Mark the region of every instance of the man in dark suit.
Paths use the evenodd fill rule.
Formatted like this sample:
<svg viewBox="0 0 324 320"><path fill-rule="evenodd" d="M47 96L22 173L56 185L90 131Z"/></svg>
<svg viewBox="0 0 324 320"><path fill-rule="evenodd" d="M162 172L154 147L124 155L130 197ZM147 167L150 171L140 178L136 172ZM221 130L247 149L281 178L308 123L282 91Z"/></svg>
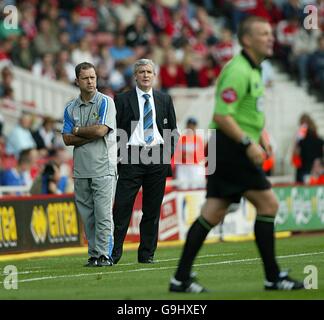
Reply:
<svg viewBox="0 0 324 320"><path fill-rule="evenodd" d="M119 176L117 185L113 215L114 223L114 247L112 255L115 264L122 257L123 244L129 224L135 199L139 190L142 186L143 194L142 210L143 214L140 224L140 244L138 250L138 263L152 263L157 244L160 211L165 189L166 177L172 175L170 160L175 148L176 143L179 137L176 124L176 118L172 100L170 95L151 89L156 75L154 63L147 59L141 59L134 64L134 73L136 84L136 88L116 96L115 101L117 113L117 127L119 131L119 149L120 153Z"/></svg>

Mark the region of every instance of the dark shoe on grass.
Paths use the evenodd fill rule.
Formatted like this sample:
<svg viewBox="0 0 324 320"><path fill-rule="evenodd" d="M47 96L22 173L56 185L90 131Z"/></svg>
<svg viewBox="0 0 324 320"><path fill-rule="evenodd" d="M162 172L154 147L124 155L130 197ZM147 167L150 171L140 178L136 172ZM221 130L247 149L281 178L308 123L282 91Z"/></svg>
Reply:
<svg viewBox="0 0 324 320"><path fill-rule="evenodd" d="M293 279L288 276L288 272L284 271L285 272L280 272L278 281L273 282L265 281L264 286L265 290L296 290L305 289L304 284L304 283Z"/></svg>
<svg viewBox="0 0 324 320"><path fill-rule="evenodd" d="M186 281L179 281L174 278L171 279L169 289L170 292L187 293L199 293L208 292L208 290L201 285L196 281L195 281L193 277L190 277L190 279Z"/></svg>
<svg viewBox="0 0 324 320"><path fill-rule="evenodd" d="M113 262L112 258L108 256L102 255L98 258L98 266L102 267L109 266L113 266L114 263Z"/></svg>
<svg viewBox="0 0 324 320"><path fill-rule="evenodd" d="M95 257L90 257L88 260L87 264L84 265L84 267L98 267L98 259Z"/></svg>

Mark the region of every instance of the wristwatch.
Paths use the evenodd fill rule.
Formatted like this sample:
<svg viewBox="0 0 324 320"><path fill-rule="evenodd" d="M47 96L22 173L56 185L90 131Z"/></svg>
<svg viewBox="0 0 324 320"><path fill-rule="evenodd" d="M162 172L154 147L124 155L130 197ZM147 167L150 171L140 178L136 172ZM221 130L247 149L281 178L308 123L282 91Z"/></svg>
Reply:
<svg viewBox="0 0 324 320"><path fill-rule="evenodd" d="M76 128L75 126L74 133L76 136L79 130L79 127L77 126Z"/></svg>
<svg viewBox="0 0 324 320"><path fill-rule="evenodd" d="M243 148L246 149L250 146L252 142L250 138L246 135L242 137L240 141L241 146L245 147Z"/></svg>

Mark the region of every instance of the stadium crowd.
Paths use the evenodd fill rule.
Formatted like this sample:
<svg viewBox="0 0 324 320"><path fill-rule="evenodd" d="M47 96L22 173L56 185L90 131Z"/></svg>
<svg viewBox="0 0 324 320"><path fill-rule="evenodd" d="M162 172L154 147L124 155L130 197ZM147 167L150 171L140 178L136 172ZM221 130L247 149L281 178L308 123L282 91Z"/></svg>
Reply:
<svg viewBox="0 0 324 320"><path fill-rule="evenodd" d="M262 16L270 21L275 31L275 61L280 63L289 74L302 86L317 92L319 96L324 93L324 0L206 0L200 1L178 0L103 0L93 1L89 0L75 1L52 0L44 1L7 0L0 2L0 65L1 75L0 90L1 108L15 108L12 65L26 69L37 76L60 81L74 86L75 79L74 68L80 62L87 61L94 64L98 71L98 91L111 96L133 86L132 66L135 61L143 57L152 59L158 67L158 74L156 86L166 91L175 87L206 87L214 85L223 66L239 49L236 38L237 26L242 19L249 15ZM6 140L3 134L3 122L0 109L0 151L3 169L14 170L13 177L27 166L20 163L25 159L31 157L33 166L40 171L49 158L53 157L62 146L52 120L44 117L36 127L30 119L24 120L27 116L23 114L18 125ZM309 4L316 8L318 28L306 30L303 26L305 17L304 6ZM8 12L2 9L7 5L17 6L19 16L17 28L6 28L5 23ZM19 184L28 184L28 177L23 181L15 178ZM14 134L21 135L27 139L15 138ZM25 150L38 150L36 156L31 152ZM68 188L64 190L58 188L56 192L65 192ZM36 169L31 178L37 177ZM19 145L17 139L27 145ZM69 176L65 169L65 176Z"/></svg>

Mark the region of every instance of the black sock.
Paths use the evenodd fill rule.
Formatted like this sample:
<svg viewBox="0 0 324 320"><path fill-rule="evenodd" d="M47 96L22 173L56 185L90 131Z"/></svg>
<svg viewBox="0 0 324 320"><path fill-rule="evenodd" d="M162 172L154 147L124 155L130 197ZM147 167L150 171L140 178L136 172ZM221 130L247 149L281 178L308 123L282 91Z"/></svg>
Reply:
<svg viewBox="0 0 324 320"><path fill-rule="evenodd" d="M274 220L274 217L267 216L261 215L257 215L254 228L255 234L255 238L258 249L260 254L263 261L265 275L267 280L272 282L277 280L280 270L275 258Z"/></svg>
<svg viewBox="0 0 324 320"><path fill-rule="evenodd" d="M180 281L185 281L189 279L192 266L194 260L197 254L209 232L213 227L210 223L208 223L201 215L192 225L189 230L187 236L186 241L178 267L177 272L176 270L175 278Z"/></svg>

